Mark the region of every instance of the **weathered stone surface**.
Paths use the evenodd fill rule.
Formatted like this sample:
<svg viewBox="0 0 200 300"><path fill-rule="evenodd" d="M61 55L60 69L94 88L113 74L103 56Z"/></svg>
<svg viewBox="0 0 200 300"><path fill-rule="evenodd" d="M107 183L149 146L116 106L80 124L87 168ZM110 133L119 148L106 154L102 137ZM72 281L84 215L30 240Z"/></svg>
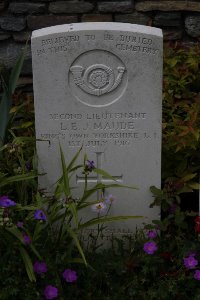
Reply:
<svg viewBox="0 0 200 300"><path fill-rule="evenodd" d="M11 34L8 32L0 31L0 41L2 41L7 39L11 37Z"/></svg>
<svg viewBox="0 0 200 300"><path fill-rule="evenodd" d="M52 2L52 0L31 0L31 2L36 3L40 2L40 3L43 2L44 4L45 2L48 3L48 2ZM23 2L23 0L17 0L17 2ZM57 1L55 0L55 1ZM13 0L14 1L14 0ZM16 1L16 0L15 1Z"/></svg>
<svg viewBox="0 0 200 300"><path fill-rule="evenodd" d="M193 37L200 37L200 14L196 15L190 15L186 16L185 21L185 27L188 34L189 35Z"/></svg>
<svg viewBox="0 0 200 300"><path fill-rule="evenodd" d="M183 0L174 1L174 0L168 1L170 0L155 0L153 1L138 1L135 5L135 9L138 11L143 11L143 12L156 10L165 11L199 11L200 13L200 2Z"/></svg>
<svg viewBox="0 0 200 300"><path fill-rule="evenodd" d="M21 52L24 47L24 44L17 44L13 42L7 41L3 42L1 42L0 53L0 64L2 64L6 66L8 68L12 68L14 65ZM31 56L30 46L28 46L26 53L25 63L28 60L30 60Z"/></svg>
<svg viewBox="0 0 200 300"><path fill-rule="evenodd" d="M154 26L162 27L163 26L173 27L180 26L181 24L181 13L171 12L169 12L164 13L157 13L155 16L153 23Z"/></svg>
<svg viewBox="0 0 200 300"><path fill-rule="evenodd" d="M82 22L111 22L112 20L112 14L84 14L82 17Z"/></svg>
<svg viewBox="0 0 200 300"><path fill-rule="evenodd" d="M7 16L1 16L0 19L0 25L1 29L9 31L19 31L23 30L26 26L26 22L25 18L21 17Z"/></svg>
<svg viewBox="0 0 200 300"><path fill-rule="evenodd" d="M56 2L51 2L49 6L49 12L54 13L84 13L91 12L94 8L94 4L90 2L86 2L70 1L60 1Z"/></svg>
<svg viewBox="0 0 200 300"><path fill-rule="evenodd" d="M17 42L25 42L29 40L30 40L31 34L31 32L17 32L19 33L14 33L13 35L13 39Z"/></svg>
<svg viewBox="0 0 200 300"><path fill-rule="evenodd" d="M169 30L169 28L167 29L163 29L163 32L164 40L167 41L181 40L181 39L183 35L183 30L181 29L173 28L175 29L171 28Z"/></svg>
<svg viewBox="0 0 200 300"><path fill-rule="evenodd" d="M151 18L148 16L144 14L136 12L135 12L131 14L116 14L115 17L114 16L116 22L120 22L136 24L143 25L150 25L151 23Z"/></svg>
<svg viewBox="0 0 200 300"><path fill-rule="evenodd" d="M0 11L5 10L3 9L7 6L6 5L5 1L0 1Z"/></svg>
<svg viewBox="0 0 200 300"><path fill-rule="evenodd" d="M159 208L148 208L153 199L149 189L150 185L160 186L160 178L161 144L162 54L162 34L160 29L132 24L106 22L104 23L86 23L63 25L43 29L33 32L32 40L34 91L38 161L40 165L40 172L46 174L40 177L40 186L52 191L54 184L61 175L59 148L59 140L68 163L82 145L83 147L78 164L81 163L86 152L89 160L93 160L96 167L104 169L112 175L116 181L93 173L88 175L88 183L89 189L97 183L111 184L115 182L138 186L139 190L125 189L106 189L106 193L116 194L117 199L108 212L112 215L141 215L146 218L108 224L108 235L133 232L136 226L140 227L143 223L159 217ZM84 177L82 170L78 170L71 179L71 184L74 188L73 195L76 199L80 197L84 188ZM83 221L94 218L94 213L89 206L82 215ZM93 194L92 201L103 201L100 194Z"/></svg>
<svg viewBox="0 0 200 300"><path fill-rule="evenodd" d="M133 12L133 4L131 0L127 1L113 1L109 2L107 1L103 2L99 2L98 5L98 9L100 12L104 12L104 13L108 12L113 13L117 12L120 13L129 13Z"/></svg>
<svg viewBox="0 0 200 300"><path fill-rule="evenodd" d="M28 13L26 14L39 13L43 13L45 11L46 5L43 3L37 3L19 2L12 2L14 3L10 3L9 7L9 11L12 13L17 14L21 14Z"/></svg>
<svg viewBox="0 0 200 300"><path fill-rule="evenodd" d="M62 24L74 23L78 22L78 17L76 16L66 16L58 15L60 16L54 15L44 15L42 16L28 16L27 19L27 24L29 29L32 30L38 29L51 26Z"/></svg>

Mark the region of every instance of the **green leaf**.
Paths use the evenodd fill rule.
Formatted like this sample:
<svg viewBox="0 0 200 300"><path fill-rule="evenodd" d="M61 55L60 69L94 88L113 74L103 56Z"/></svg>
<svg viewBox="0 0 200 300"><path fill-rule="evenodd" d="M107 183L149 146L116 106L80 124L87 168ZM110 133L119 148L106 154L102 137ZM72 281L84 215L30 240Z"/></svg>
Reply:
<svg viewBox="0 0 200 300"><path fill-rule="evenodd" d="M151 191L153 195L158 196L158 197L163 195L163 194L162 190L155 187L156 186L151 186L150 188L150 192Z"/></svg>
<svg viewBox="0 0 200 300"><path fill-rule="evenodd" d="M195 174L188 174L182 178L182 181L186 182L194 178L195 176L196 178L197 173L193 173Z"/></svg>
<svg viewBox="0 0 200 300"><path fill-rule="evenodd" d="M194 182L187 185L189 186L189 187L193 189L198 189L196 190L200 189L200 183L196 183Z"/></svg>
<svg viewBox="0 0 200 300"><path fill-rule="evenodd" d="M39 260L42 260L42 258L39 253L36 249L31 243L29 246L32 251L36 256Z"/></svg>
<svg viewBox="0 0 200 300"><path fill-rule="evenodd" d="M11 72L8 85L4 90L0 104L0 145L1 147L4 143L4 142L6 131L10 117L9 113L11 108L12 102L12 95L16 87L17 83L23 64L27 46L26 46L17 60L17 61L14 67Z"/></svg>
<svg viewBox="0 0 200 300"><path fill-rule="evenodd" d="M35 143L36 140L35 137L15 137L13 141L13 143L18 144L25 143L23 142L29 143L27 142L31 143Z"/></svg>
<svg viewBox="0 0 200 300"><path fill-rule="evenodd" d="M37 177L37 176L36 172L30 172L26 174L17 175L8 177L0 178L0 187L2 187L12 183L15 182L27 180L29 180Z"/></svg>
<svg viewBox="0 0 200 300"><path fill-rule="evenodd" d="M24 242L23 237L21 233L17 227L13 226L11 227L5 227L6 231L7 231L20 241L23 245Z"/></svg>
<svg viewBox="0 0 200 300"><path fill-rule="evenodd" d="M192 188L190 187L189 186L189 185L185 186L177 193L180 194L185 193L189 193L193 192Z"/></svg>
<svg viewBox="0 0 200 300"><path fill-rule="evenodd" d="M97 183L94 187L85 191L80 201L81 204L84 201L98 190L101 190L109 188L123 188L134 189L138 190L138 188L136 187L120 184L107 184Z"/></svg>
<svg viewBox="0 0 200 300"><path fill-rule="evenodd" d="M27 128L33 125L33 122L29 121L21 123L19 126L15 126L11 128L13 129L16 129Z"/></svg>
<svg viewBox="0 0 200 300"><path fill-rule="evenodd" d="M19 211L33 211L37 209L39 208L37 206L29 205L25 206L21 206L19 203L16 207L16 210Z"/></svg>
<svg viewBox="0 0 200 300"><path fill-rule="evenodd" d="M68 205L68 209L71 213L73 217L73 219L75 223L75 224L77 228L79 224L77 211L76 206L76 204L75 203L71 203Z"/></svg>
<svg viewBox="0 0 200 300"><path fill-rule="evenodd" d="M79 224L79 229L83 229L91 226L97 225L103 223L108 223L118 221L133 219L139 218L143 218L143 216L121 216L107 217L107 216L105 217L97 218L86 222L80 225Z"/></svg>
<svg viewBox="0 0 200 300"><path fill-rule="evenodd" d="M9 82L8 91L11 96L17 86L17 82L24 62L24 60L27 50L27 44L26 44L21 54L17 60L15 65L11 72L10 79L9 77Z"/></svg>
<svg viewBox="0 0 200 300"><path fill-rule="evenodd" d="M62 150L61 145L60 146L60 153L61 157L62 169L63 177L62 175L63 183L63 188L64 188L63 192L64 192L66 197L70 196L71 192L70 191L69 178L68 169L66 165L65 160L64 154Z"/></svg>
<svg viewBox="0 0 200 300"><path fill-rule="evenodd" d="M168 65L169 63L170 67L176 67L174 66L178 63L178 59L176 58L172 58L168 60Z"/></svg>
<svg viewBox="0 0 200 300"><path fill-rule="evenodd" d="M186 170L187 166L187 160L182 160L184 161L181 161L177 168L176 175L179 177L181 177L184 171Z"/></svg>
<svg viewBox="0 0 200 300"><path fill-rule="evenodd" d="M81 150L82 152L82 146L75 155L69 164L67 168L68 171L70 172L70 171L74 165L74 164L78 158L80 154ZM76 171L76 168L75 169Z"/></svg>
<svg viewBox="0 0 200 300"><path fill-rule="evenodd" d="M26 270L28 276L30 281L32 282L36 282L36 278L34 272L32 262L27 252L24 248L25 247L19 247L19 249L22 259L23 259Z"/></svg>
<svg viewBox="0 0 200 300"><path fill-rule="evenodd" d="M96 168L92 170L94 171L92 172L94 172L103 176L104 177L105 177L115 182L117 182L117 180L113 178L110 174L105 171L101 169Z"/></svg>
<svg viewBox="0 0 200 300"><path fill-rule="evenodd" d="M82 258L84 262L86 266L87 264L87 262L83 251L77 236L70 226L66 225L65 225L67 229L68 232L74 241L77 248L79 252L82 257Z"/></svg>
<svg viewBox="0 0 200 300"><path fill-rule="evenodd" d="M80 258L70 258L72 259L68 259L67 261L69 264L72 263L85 264L84 260Z"/></svg>

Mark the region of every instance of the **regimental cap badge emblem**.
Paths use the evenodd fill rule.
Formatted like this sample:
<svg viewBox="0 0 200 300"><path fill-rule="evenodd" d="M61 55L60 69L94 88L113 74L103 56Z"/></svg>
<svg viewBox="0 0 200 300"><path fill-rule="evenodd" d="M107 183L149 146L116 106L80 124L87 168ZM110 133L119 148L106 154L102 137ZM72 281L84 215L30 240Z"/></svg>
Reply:
<svg viewBox="0 0 200 300"><path fill-rule="evenodd" d="M78 101L85 105L93 107L100 107L107 106L119 100L123 96L127 86L128 82L128 76L125 64L117 55L111 52L104 50L97 49L93 49L82 53L78 56L71 63L68 70L68 82L71 93Z"/></svg>
<svg viewBox="0 0 200 300"><path fill-rule="evenodd" d="M90 66L86 69L82 66L78 65L75 65L70 68L71 73L72 72L75 84L81 89L85 92L92 95L99 96L110 92L117 88L121 82L125 69L125 68L121 66L117 67L117 76L115 76L114 70L110 67L103 64L95 64Z"/></svg>

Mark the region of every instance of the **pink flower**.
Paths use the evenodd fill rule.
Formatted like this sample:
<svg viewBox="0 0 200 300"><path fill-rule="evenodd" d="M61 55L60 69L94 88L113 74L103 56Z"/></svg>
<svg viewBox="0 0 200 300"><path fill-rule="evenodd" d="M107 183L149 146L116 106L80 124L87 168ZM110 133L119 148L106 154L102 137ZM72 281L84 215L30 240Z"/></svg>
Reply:
<svg viewBox="0 0 200 300"><path fill-rule="evenodd" d="M16 225L18 228L23 228L24 224L23 222L19 221L18 221Z"/></svg>
<svg viewBox="0 0 200 300"><path fill-rule="evenodd" d="M106 212L107 208L106 204L104 202L100 202L98 203L97 203L91 206L92 211L98 213L98 214L102 214Z"/></svg>
<svg viewBox="0 0 200 300"><path fill-rule="evenodd" d="M109 194L105 199L105 203L109 205L110 205L117 199L111 194Z"/></svg>
<svg viewBox="0 0 200 300"><path fill-rule="evenodd" d="M58 289L55 287L51 285L49 285L44 289L44 293L45 299L50 300L57 298L58 294Z"/></svg>
<svg viewBox="0 0 200 300"><path fill-rule="evenodd" d="M39 220L47 221L47 218L43 211L39 209L35 210L34 214L34 218L38 220Z"/></svg>
<svg viewBox="0 0 200 300"><path fill-rule="evenodd" d="M36 261L33 266L34 272L40 275L47 272L47 266L45 262L40 262Z"/></svg>
<svg viewBox="0 0 200 300"><path fill-rule="evenodd" d="M149 230L147 234L148 238L153 239L157 237L157 231L155 230L150 230L150 232Z"/></svg>
<svg viewBox="0 0 200 300"><path fill-rule="evenodd" d="M31 243L31 239L30 238L27 234L23 233L23 240L25 245L29 245Z"/></svg>
<svg viewBox="0 0 200 300"><path fill-rule="evenodd" d="M184 264L187 269L193 269L197 266L195 265L198 265L198 261L194 258L193 254L192 256L187 256L189 257L184 258Z"/></svg>
<svg viewBox="0 0 200 300"><path fill-rule="evenodd" d="M200 270L196 270L194 274L194 279L199 280L200 280Z"/></svg>
<svg viewBox="0 0 200 300"><path fill-rule="evenodd" d="M156 252L158 248L155 242L151 241L153 242L146 242L144 245L143 249L146 253L151 255L154 254L155 250Z"/></svg>
<svg viewBox="0 0 200 300"><path fill-rule="evenodd" d="M0 199L0 206L6 208L11 207L17 205L15 204L17 203L12 200L7 197L9 196L1 196Z"/></svg>
<svg viewBox="0 0 200 300"><path fill-rule="evenodd" d="M71 283L76 281L77 279L77 275L76 271L70 269L66 269L63 273L63 277L67 283L68 282Z"/></svg>

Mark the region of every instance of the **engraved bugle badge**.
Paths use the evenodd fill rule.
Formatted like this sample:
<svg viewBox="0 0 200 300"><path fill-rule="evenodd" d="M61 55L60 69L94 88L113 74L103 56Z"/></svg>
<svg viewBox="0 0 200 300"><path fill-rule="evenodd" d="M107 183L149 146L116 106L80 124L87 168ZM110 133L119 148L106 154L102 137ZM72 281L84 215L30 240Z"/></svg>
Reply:
<svg viewBox="0 0 200 300"><path fill-rule="evenodd" d="M85 69L81 66L79 65L75 65L70 68L71 73L72 71L74 81L77 86L85 92L92 95L99 96L103 95L104 94L109 93L117 88L121 82L125 69L125 68L121 66L117 67L117 75L115 76L113 69L103 64L95 64L90 66Z"/></svg>

